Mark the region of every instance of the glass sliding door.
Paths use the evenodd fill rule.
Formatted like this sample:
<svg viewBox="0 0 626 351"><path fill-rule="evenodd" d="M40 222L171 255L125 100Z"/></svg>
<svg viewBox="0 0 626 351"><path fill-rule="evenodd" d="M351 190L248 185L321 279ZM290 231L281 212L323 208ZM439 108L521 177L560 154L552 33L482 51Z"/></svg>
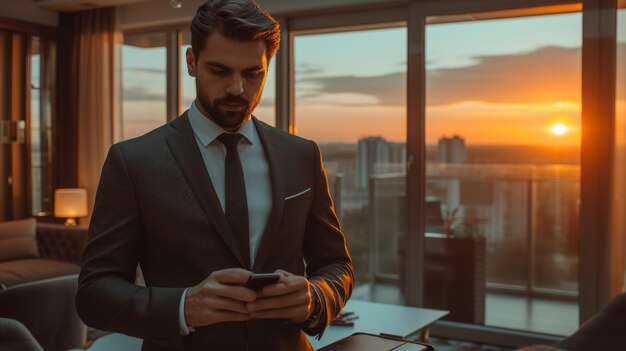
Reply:
<svg viewBox="0 0 626 351"><path fill-rule="evenodd" d="M401 288L402 261L399 257L405 230L405 210L406 109L406 50L407 32L405 27L310 34L296 34L293 38L295 111L295 134L317 141L322 153L336 210L347 238L347 244L353 259L356 272L356 287L351 298L399 304L405 303Z"/></svg>
<svg viewBox="0 0 626 351"><path fill-rule="evenodd" d="M30 149L31 175L31 195L32 199L31 208L32 214L42 216L52 214L52 140L52 117L54 93L56 57L56 48L53 42L44 38L32 37L30 45Z"/></svg>
<svg viewBox="0 0 626 351"><path fill-rule="evenodd" d="M556 13L535 8L527 10L473 13L425 17L426 172L424 274L424 303L426 307L450 309L448 320L561 335L568 335L578 327L578 264L580 178L581 74L582 16L580 12Z"/></svg>

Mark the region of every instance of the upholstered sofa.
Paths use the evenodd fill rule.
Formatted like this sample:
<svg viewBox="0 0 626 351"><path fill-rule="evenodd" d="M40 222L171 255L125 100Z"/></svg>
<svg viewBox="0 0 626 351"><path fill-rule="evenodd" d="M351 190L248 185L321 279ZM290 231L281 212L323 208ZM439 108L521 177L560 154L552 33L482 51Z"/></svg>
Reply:
<svg viewBox="0 0 626 351"><path fill-rule="evenodd" d="M65 226L56 224L37 223L33 218L0 223L0 316L17 320L26 326L30 332L46 351L63 351L83 345L86 338L86 328L77 315L74 305L80 261L86 241L87 233L86 228Z"/></svg>

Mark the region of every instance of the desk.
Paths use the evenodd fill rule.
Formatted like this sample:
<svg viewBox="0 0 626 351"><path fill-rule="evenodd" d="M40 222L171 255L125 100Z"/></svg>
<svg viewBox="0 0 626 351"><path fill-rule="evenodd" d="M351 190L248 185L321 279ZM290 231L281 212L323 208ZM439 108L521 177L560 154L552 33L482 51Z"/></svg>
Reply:
<svg viewBox="0 0 626 351"><path fill-rule="evenodd" d="M449 313L448 311L428 309L378 303L365 301L349 300L344 309L345 310L354 312L360 317L354 321L354 326L329 326L324 333L322 339L318 341L313 337L307 337L316 350L321 348L346 337L356 332L363 332L375 334L386 333L406 337L427 328L431 324L440 319Z"/></svg>
<svg viewBox="0 0 626 351"><path fill-rule="evenodd" d="M318 349L344 338L356 332L365 332L374 334L385 333L406 337L428 327L431 324L449 313L448 311L427 309L385 304L363 301L349 301L344 309L354 312L360 317L354 321L354 326L336 326L332 325L327 328L321 340L316 340L312 337L308 337L314 349ZM88 351L108 351L112 350L129 351L140 351L142 341L140 339L117 333L113 333L103 336L94 342Z"/></svg>

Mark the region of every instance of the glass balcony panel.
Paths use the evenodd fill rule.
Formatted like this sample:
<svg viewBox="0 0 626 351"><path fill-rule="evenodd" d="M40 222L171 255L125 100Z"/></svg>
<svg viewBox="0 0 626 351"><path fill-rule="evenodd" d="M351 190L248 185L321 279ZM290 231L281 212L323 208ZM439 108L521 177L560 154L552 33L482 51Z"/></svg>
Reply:
<svg viewBox="0 0 626 351"><path fill-rule="evenodd" d="M574 296L578 295L579 239L579 217L578 204L580 185L580 165L556 165L542 177L543 181L537 185L533 209L534 213L533 246L534 251L533 274L534 280L532 285L534 290Z"/></svg>

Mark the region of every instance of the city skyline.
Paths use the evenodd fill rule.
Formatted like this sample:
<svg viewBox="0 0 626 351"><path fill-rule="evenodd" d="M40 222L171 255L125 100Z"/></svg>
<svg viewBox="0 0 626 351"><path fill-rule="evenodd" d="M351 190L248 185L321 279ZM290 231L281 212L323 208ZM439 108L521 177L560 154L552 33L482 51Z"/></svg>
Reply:
<svg viewBox="0 0 626 351"><path fill-rule="evenodd" d="M463 135L446 136L442 135L436 144L426 144L425 154L427 163L505 164L518 165L522 164L555 165L563 164L570 165L580 165L580 145L560 145L556 146L536 145L501 145L479 144L466 144ZM403 163L406 153L404 141L399 143L387 140L380 135L362 136L356 143L337 142L319 143L324 159L325 165L337 161L353 160L360 173L367 172L359 164L368 164L367 169L372 169L372 163L380 162L388 163L387 169L403 169L391 164L396 163ZM366 185L366 181L360 180L361 186ZM366 147L372 151L365 151ZM356 177L363 179L362 175Z"/></svg>

